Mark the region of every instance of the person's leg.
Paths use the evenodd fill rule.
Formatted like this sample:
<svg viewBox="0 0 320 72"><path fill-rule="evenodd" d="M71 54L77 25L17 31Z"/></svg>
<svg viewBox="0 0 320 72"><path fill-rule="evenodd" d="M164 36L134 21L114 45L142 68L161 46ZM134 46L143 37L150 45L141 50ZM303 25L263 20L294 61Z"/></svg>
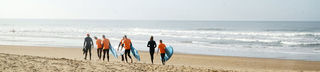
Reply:
<svg viewBox="0 0 320 72"><path fill-rule="evenodd" d="M104 62L106 50L104 48L103 50L103 60Z"/></svg>
<svg viewBox="0 0 320 72"><path fill-rule="evenodd" d="M122 59L123 62L124 60L124 55L121 55Z"/></svg>
<svg viewBox="0 0 320 72"><path fill-rule="evenodd" d="M101 59L102 53L102 48L99 48L99 53L98 51L99 55L99 59Z"/></svg>
<svg viewBox="0 0 320 72"><path fill-rule="evenodd" d="M100 60L99 55L99 47L97 50L97 55Z"/></svg>
<svg viewBox="0 0 320 72"><path fill-rule="evenodd" d="M89 48L89 49L90 61L91 59L91 48Z"/></svg>
<svg viewBox="0 0 320 72"><path fill-rule="evenodd" d="M109 49L106 49L107 53L107 58L109 63Z"/></svg>
<svg viewBox="0 0 320 72"><path fill-rule="evenodd" d="M165 53L161 53L162 63L164 65L165 65L165 61L164 56L165 58Z"/></svg>
<svg viewBox="0 0 320 72"><path fill-rule="evenodd" d="M128 52L128 56L131 60L131 64L133 61L130 55L130 49L126 52Z"/></svg>
<svg viewBox="0 0 320 72"><path fill-rule="evenodd" d="M85 55L85 59L84 57L85 61L87 57L87 53L88 51L86 47L84 53Z"/></svg>
<svg viewBox="0 0 320 72"><path fill-rule="evenodd" d="M153 64L154 54L154 48L150 48L150 55L152 64Z"/></svg>
<svg viewBox="0 0 320 72"><path fill-rule="evenodd" d="M127 58L128 52L128 51L129 50L125 50L125 59L128 64Z"/></svg>

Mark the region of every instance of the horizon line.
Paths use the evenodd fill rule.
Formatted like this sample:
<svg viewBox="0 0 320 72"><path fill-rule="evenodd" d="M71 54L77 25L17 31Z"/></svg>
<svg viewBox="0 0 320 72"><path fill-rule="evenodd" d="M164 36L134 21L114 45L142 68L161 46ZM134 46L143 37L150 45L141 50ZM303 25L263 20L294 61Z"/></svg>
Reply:
<svg viewBox="0 0 320 72"><path fill-rule="evenodd" d="M232 19L228 20L224 20L226 19L220 20L216 20L218 19L214 20L182 20L178 19L174 20L173 19L169 20L168 18L168 20L158 19L159 20L151 19L153 20L149 19L151 20L145 19L64 19L60 18L62 19L45 18L0 18L0 20L81 20L96 21L257 21L262 22L267 21L265 22L269 21L273 21L286 22L295 22L293 21L302 22L320 22L320 20L252 20L248 19L230 20Z"/></svg>

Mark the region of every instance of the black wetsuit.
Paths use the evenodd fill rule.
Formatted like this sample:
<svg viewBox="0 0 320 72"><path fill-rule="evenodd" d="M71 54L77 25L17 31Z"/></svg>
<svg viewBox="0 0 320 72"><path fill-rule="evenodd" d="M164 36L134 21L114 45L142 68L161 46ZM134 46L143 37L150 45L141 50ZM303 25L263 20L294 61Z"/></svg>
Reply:
<svg viewBox="0 0 320 72"><path fill-rule="evenodd" d="M165 61L164 56L165 58L165 53L160 53L161 57L162 64L165 65Z"/></svg>
<svg viewBox="0 0 320 72"><path fill-rule="evenodd" d="M100 61L102 54L102 48L97 48L97 54Z"/></svg>
<svg viewBox="0 0 320 72"><path fill-rule="evenodd" d="M149 41L147 45L148 48L149 46L149 50L151 58L151 62L153 63L154 55L154 51L157 46L156 42L153 40L151 41Z"/></svg>
<svg viewBox="0 0 320 72"><path fill-rule="evenodd" d="M84 47L83 52L84 50L85 58L84 59L88 58L87 57L87 53L89 52L90 58L91 61L91 47L93 46L93 42L91 38L92 37L86 37L84 43Z"/></svg>
<svg viewBox="0 0 320 72"><path fill-rule="evenodd" d="M128 62L127 59L127 55L131 60L131 64L133 62L131 57L130 54L131 47L130 49L126 49L124 55L125 53L125 58L126 62ZM132 45L132 43L129 44Z"/></svg>
<svg viewBox="0 0 320 72"><path fill-rule="evenodd" d="M105 54L107 53L107 58L109 63L109 49L103 49L103 62L105 58Z"/></svg>
<svg viewBox="0 0 320 72"><path fill-rule="evenodd" d="M125 58L126 62L128 62L127 59L127 55L131 60L132 63L132 59L130 55L130 49L126 50L125 51Z"/></svg>

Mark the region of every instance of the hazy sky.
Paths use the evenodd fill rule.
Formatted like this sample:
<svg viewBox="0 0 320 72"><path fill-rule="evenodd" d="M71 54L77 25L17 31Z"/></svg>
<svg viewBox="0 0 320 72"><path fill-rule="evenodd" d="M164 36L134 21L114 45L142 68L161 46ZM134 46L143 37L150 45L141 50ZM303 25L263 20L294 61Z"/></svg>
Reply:
<svg viewBox="0 0 320 72"><path fill-rule="evenodd" d="M315 21L320 21L320 0L0 0L0 18L39 19L87 19L126 20L292 20Z"/></svg>

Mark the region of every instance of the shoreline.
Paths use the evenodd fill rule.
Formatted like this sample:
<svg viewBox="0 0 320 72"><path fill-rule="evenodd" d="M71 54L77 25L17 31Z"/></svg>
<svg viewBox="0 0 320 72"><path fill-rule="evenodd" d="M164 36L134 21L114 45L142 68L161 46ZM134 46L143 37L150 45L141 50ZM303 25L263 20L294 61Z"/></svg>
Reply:
<svg viewBox="0 0 320 72"><path fill-rule="evenodd" d="M320 62L320 61L311 60L307 60L295 59L288 59L274 58L269 58L257 57L253 57L239 56L231 56L217 55L203 54L189 53L174 52L174 54L179 54L188 55L192 55L207 56L215 56L220 57L218 56L225 57L232 57L245 58L249 58L264 59L270 59L281 60L285 60L300 61L309 61L316 62ZM83 48L70 46L65 47L61 46L63 47L49 46L38 46L24 45L0 45L1 46L21 46L36 47L43 47L58 48L68 48L77 49L81 49ZM148 52L149 54L149 51L139 50L137 51L142 52ZM95 49L97 48L92 48ZM156 52L155 53L156 55Z"/></svg>
<svg viewBox="0 0 320 72"><path fill-rule="evenodd" d="M205 55L191 54L175 53L172 58L166 63L167 65L180 66L186 66L194 68L206 68L216 70L222 70L243 71L247 71L251 72L260 71L315 71L320 71L320 61L314 61L292 60L283 59L263 58L257 58L245 57L227 56ZM0 53L10 54L23 55L38 56L42 57L55 58L63 58L84 61L83 59L82 50L79 48L50 47L36 46L26 46L4 45L0 45ZM142 61L138 62L135 58L133 63L136 63L151 64L149 52L145 51L139 51L140 56ZM92 58L94 58L90 61L97 61L96 48L92 49ZM160 55L155 54L155 60L154 58L155 65L161 65L160 62L159 57ZM115 59L110 53L110 62L121 62L121 57L117 59Z"/></svg>

